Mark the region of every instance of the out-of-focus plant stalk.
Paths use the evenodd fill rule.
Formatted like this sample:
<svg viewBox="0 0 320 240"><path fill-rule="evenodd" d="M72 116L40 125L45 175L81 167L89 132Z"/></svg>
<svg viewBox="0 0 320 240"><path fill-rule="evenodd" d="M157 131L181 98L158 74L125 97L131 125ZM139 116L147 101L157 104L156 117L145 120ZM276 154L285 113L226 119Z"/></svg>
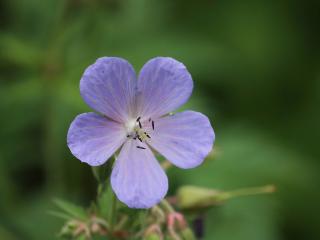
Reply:
<svg viewBox="0 0 320 240"><path fill-rule="evenodd" d="M164 199L160 202L160 206L168 213L174 213L175 211L174 209L169 202L165 199Z"/></svg>
<svg viewBox="0 0 320 240"><path fill-rule="evenodd" d="M115 154L113 159L111 159L101 166L97 167L92 167L92 172L98 183L97 194L97 202L99 202L99 198L103 195L105 191L107 191L110 186L110 182L109 180L112 170L112 166L116 158ZM111 210L109 214L109 216L105 216L108 220L107 225L108 223L108 229L111 239L114 229L116 228L115 223L116 225L117 203L117 198L116 196L110 188L111 194L112 192Z"/></svg>
<svg viewBox="0 0 320 240"><path fill-rule="evenodd" d="M268 185L260 187L245 188L233 190L232 191L222 192L219 194L218 198L220 201L224 201L229 199L241 196L245 196L261 194L271 193L275 192L276 189L274 185Z"/></svg>
<svg viewBox="0 0 320 240"><path fill-rule="evenodd" d="M115 155L114 159L111 159L109 160L104 164L100 166L96 167L92 167L92 172L94 176L98 183L97 194L97 198L99 198L102 194L103 192L107 190L108 185L109 181L108 181L111 174L112 168L113 163L116 157Z"/></svg>
<svg viewBox="0 0 320 240"><path fill-rule="evenodd" d="M113 193L111 206L111 210L109 218L109 221L110 229L109 229L112 235L113 230L114 230L117 211L117 198L115 194Z"/></svg>

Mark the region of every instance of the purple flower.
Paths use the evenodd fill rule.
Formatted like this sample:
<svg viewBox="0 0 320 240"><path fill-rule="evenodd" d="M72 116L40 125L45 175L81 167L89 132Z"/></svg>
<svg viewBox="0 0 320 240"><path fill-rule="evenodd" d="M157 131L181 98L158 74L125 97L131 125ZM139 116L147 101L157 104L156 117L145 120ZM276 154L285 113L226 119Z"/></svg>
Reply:
<svg viewBox="0 0 320 240"><path fill-rule="evenodd" d="M189 111L173 114L168 114L184 104L192 94L193 84L191 76L183 64L169 57L157 57L147 62L143 67L137 79L134 69L126 60L114 57L102 57L86 69L80 82L80 92L85 102L101 115L93 112L81 114L76 117L69 128L67 139L68 145L73 155L82 161L92 166L97 166L104 163L120 148L120 152L115 162L111 177L111 185L118 198L128 206L132 208L149 208L156 204L166 195L168 188L168 178L156 159L152 151L156 151L160 153L175 165L181 168L192 168L201 164L212 148L215 136L208 118L201 113Z"/></svg>

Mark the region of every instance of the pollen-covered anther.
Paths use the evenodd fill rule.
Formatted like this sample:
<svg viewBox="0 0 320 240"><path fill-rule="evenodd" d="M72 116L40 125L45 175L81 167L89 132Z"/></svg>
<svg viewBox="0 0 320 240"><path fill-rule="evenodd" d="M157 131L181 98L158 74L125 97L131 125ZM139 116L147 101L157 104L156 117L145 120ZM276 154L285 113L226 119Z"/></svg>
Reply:
<svg viewBox="0 0 320 240"><path fill-rule="evenodd" d="M137 119L129 121L126 125L127 131L127 138L131 138L134 140L138 140L141 142L145 142L149 139L151 139L151 137L149 133L145 130L152 127L154 130L154 121L150 118L146 121L143 122L141 119L140 115ZM145 129L143 128L145 125Z"/></svg>

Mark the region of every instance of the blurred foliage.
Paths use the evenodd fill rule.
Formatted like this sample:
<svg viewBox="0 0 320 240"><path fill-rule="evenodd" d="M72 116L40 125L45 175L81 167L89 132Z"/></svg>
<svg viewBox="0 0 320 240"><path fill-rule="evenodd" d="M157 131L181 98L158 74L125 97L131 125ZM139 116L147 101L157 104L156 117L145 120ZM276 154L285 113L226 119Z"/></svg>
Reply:
<svg viewBox="0 0 320 240"><path fill-rule="evenodd" d="M186 107L206 113L210 117L216 133L216 147L217 157L213 161L210 156L205 165L193 170L170 169L170 192L174 193L181 184L198 185L228 190L240 187L275 184L279 190L274 195L258 196L232 200L223 207L211 209L206 216L206 239L233 239L236 235L238 240L273 239L320 239L319 227L320 203L319 185L320 155L318 148L320 136L319 126L320 118L319 106L320 100L320 1L278 0L216 1L148 0L4 0L0 2L0 114L0 239L54 239L62 222L46 213L55 197L62 197L87 206L95 196L96 184L89 167L76 160L69 152L66 145L66 132L71 121L79 113L90 110L81 99L78 88L79 80L85 68L100 56L118 56L128 59L138 71L147 60L155 56L171 56L183 62L192 74L195 82L194 93Z"/></svg>

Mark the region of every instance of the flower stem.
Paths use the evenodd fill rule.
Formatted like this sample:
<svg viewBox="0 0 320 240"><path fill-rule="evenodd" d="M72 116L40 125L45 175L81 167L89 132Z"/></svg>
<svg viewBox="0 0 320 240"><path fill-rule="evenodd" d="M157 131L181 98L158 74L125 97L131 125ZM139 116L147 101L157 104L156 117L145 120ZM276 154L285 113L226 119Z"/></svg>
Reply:
<svg viewBox="0 0 320 240"><path fill-rule="evenodd" d="M255 187L239 189L220 193L219 200L226 200L235 197L244 196L261 194L266 193L272 193L276 190L274 185L268 185L260 187Z"/></svg>
<svg viewBox="0 0 320 240"><path fill-rule="evenodd" d="M160 204L164 210L168 213L174 213L175 211L174 209L169 202L165 199L163 199L160 203Z"/></svg>
<svg viewBox="0 0 320 240"><path fill-rule="evenodd" d="M112 192L112 201L111 210L109 218L110 231L111 233L111 235L114 229L116 217L117 209L117 199L116 195Z"/></svg>

